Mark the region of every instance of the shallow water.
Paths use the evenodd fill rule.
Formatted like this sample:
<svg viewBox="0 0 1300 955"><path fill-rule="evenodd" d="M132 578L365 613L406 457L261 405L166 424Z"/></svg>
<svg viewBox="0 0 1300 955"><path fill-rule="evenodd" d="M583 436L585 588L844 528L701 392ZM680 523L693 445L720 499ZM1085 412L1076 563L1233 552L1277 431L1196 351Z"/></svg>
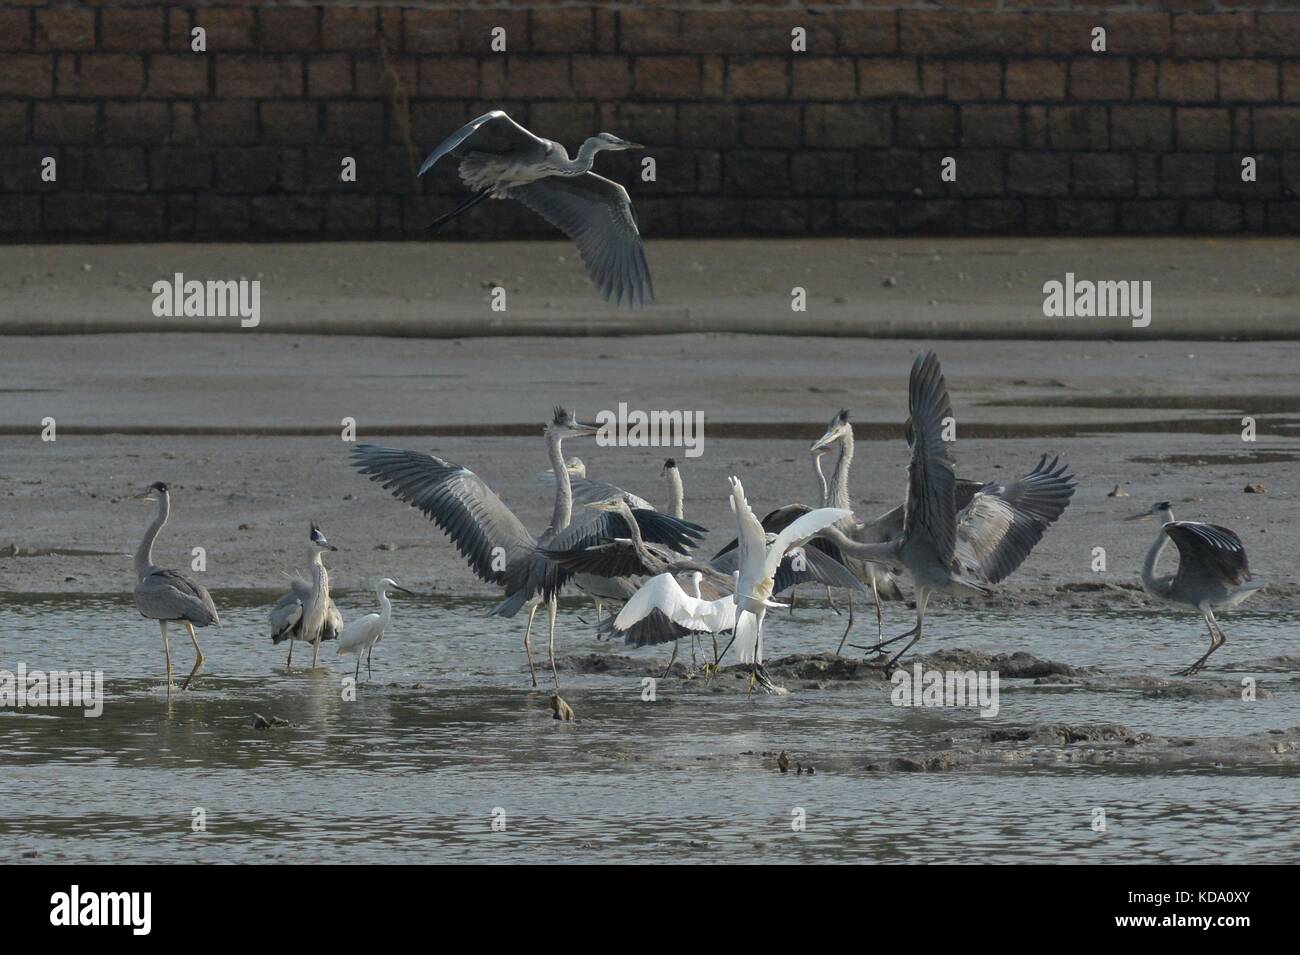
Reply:
<svg viewBox="0 0 1300 955"><path fill-rule="evenodd" d="M171 639L178 688L166 703L159 631L136 615L129 597L26 597L0 600L0 668L103 669L107 697L102 717L86 719L79 709L0 710L0 747L6 755L6 786L0 788L1 859L35 849L41 862L330 861L1095 861L1294 861L1300 846L1296 772L1279 764L1237 770L1196 765L1170 772L1121 765L1013 766L926 774L882 769L893 756L935 748L950 732L1046 722L1121 723L1138 732L1187 736L1230 736L1300 725L1300 683L1295 672L1254 672L1256 662L1296 652L1299 615L1235 613L1221 620L1230 640L1205 676L1234 683L1252 675L1274 696L1256 701L1150 698L1137 691L1095 692L1002 679L999 715L982 721L975 710L894 708L882 686L847 682L819 689L791 680L788 698L737 692L738 677L658 681L656 702L642 702L640 674L560 672L565 695L579 718L569 725L550 719L544 633L534 633L542 690L531 690L520 642L522 622L483 618L490 602L401 598L355 703L341 698L354 661L325 644L321 670L306 671L311 649L297 646L293 674L264 633L269 600L251 593L218 593L224 629L198 631L208 660L193 690L179 692L194 653L183 630ZM1200 655L1209 641L1192 615L968 611L941 607L927 615L927 649L1026 650L1041 658L1118 673L1164 676ZM769 618L768 658L835 648L844 620L823 607L803 603L794 615ZM650 667L667 661L668 648L631 651L599 641L574 615L591 609L575 603L561 610L560 654L632 655ZM775 752L820 769L814 776L778 773ZM372 596L341 597L345 619L370 610ZM910 626L906 609L889 605L887 633ZM285 718L293 725L258 731L252 714ZM1091 831L1093 807L1105 807L1108 832ZM195 807L206 812L207 832L190 831ZM806 831L791 831L794 810L806 812ZM497 809L504 810L505 832L491 829ZM875 633L859 616L858 643Z"/></svg>

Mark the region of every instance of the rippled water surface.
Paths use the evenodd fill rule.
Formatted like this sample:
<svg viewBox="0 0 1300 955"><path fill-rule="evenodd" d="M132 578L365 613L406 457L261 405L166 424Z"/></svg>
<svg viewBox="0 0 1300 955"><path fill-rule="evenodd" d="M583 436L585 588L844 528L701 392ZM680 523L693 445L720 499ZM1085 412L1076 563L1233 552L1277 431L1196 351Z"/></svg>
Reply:
<svg viewBox="0 0 1300 955"><path fill-rule="evenodd" d="M982 721L974 710L895 708L881 685L789 682L790 696L744 696L737 675L659 681L655 702L642 702L641 671L584 672L561 668L564 695L578 713L573 724L550 720L544 634L534 634L543 689L530 688L518 622L483 618L488 602L402 598L354 703L342 699L352 664L326 643L320 670L306 671L311 649L298 645L293 674L265 635L267 604L259 594L219 593L224 629L199 631L207 662L193 690L178 691L194 655L183 629L171 639L178 687L167 704L159 629L138 617L128 597L26 597L0 602L0 668L102 669L107 695L103 716L91 720L72 709L0 710L6 785L0 788L0 827L9 860L35 849L41 862L724 861L1294 861L1300 846L1300 786L1285 764L1229 769L1208 765L1161 771L1124 765L1051 767L1010 765L935 773L895 772L891 758L935 747L973 724L1121 723L1140 733L1231 737L1300 725L1298 674L1265 668L1257 662L1297 653L1299 615L1235 613L1221 620L1230 639L1206 677L1234 683L1253 675L1273 696L1257 700L1148 697L1137 691L1092 692L1003 679L998 716ZM971 612L944 607L927 615L928 646L1030 652L1042 658L1119 673L1163 676L1198 657L1208 642L1195 616ZM844 621L822 606L770 618L768 657L834 649ZM669 649L631 651L596 640L577 603L561 610L560 655L631 655L653 673ZM818 773L780 775L773 755L781 750ZM345 618L371 610L372 596L341 597ZM911 625L907 610L887 607L890 631ZM290 726L256 730L254 713L289 720ZM1093 807L1106 808L1107 832L1091 831ZM205 811L207 832L191 832L196 807ZM798 809L806 814L806 831L791 830ZM505 831L492 831L493 813L504 814Z"/></svg>

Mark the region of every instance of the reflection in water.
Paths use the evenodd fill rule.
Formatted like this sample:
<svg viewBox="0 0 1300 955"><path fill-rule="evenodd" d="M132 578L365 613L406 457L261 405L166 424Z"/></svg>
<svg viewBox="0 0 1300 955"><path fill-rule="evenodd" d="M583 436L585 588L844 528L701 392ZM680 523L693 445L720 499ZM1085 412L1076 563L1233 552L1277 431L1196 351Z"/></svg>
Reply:
<svg viewBox="0 0 1300 955"><path fill-rule="evenodd" d="M790 682L791 696L745 698L731 672L714 682L661 680L655 702L641 702L640 671L563 675L577 723L551 721L546 692L531 690L516 631L484 617L488 602L403 599L393 627L374 654L375 678L345 703L343 682L353 671L325 646L326 669L289 673L263 633L269 597L228 592L219 596L224 629L211 635L207 663L193 690L165 699L160 641L124 597L22 597L0 602L0 667L102 669L108 693L103 717L85 720L78 710L0 710L7 785L0 792L0 826L9 860L34 847L41 862L328 861L837 861L1273 861L1296 856L1294 775L1287 769L1153 771L1130 765L996 768L925 774L878 769L900 754L935 748L976 724L1123 723L1136 731L1187 736L1231 736L1300 724L1300 688L1291 672L1253 673L1241 664L1294 652L1295 615L1236 613L1214 679L1235 681L1252 674L1275 695L1267 700L1147 698L1137 691L1095 692L1004 680L998 717L981 722L971 710L894 708L881 686ZM1118 673L1166 675L1200 650L1195 618L1142 614L965 613L930 646L1012 651ZM772 617L770 654L825 651L837 644L842 618L811 608ZM561 653L623 655L566 613ZM780 749L818 774L781 776L773 767ZM360 594L339 601L346 619L370 609ZM284 718L290 726L255 730L254 713ZM633 653L652 673L667 649ZM1109 831L1092 832L1092 808L1105 807ZM790 829L795 807L807 812L806 832ZM197 807L205 810L207 832L190 831ZM506 831L492 831L493 811L504 810Z"/></svg>

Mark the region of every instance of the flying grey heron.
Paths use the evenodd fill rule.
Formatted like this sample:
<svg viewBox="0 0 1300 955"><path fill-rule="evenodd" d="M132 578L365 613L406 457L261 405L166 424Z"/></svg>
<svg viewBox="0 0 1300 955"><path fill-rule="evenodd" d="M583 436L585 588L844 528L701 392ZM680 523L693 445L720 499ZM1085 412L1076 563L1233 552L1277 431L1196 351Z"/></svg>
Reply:
<svg viewBox="0 0 1300 955"><path fill-rule="evenodd" d="M170 508L169 487L163 482L157 481L135 499L158 502L157 514L148 528L134 558L136 582L134 589L135 604L143 617L159 621L166 655L167 693L169 697L172 686L172 668L167 623L183 622L191 637L196 653L196 662L181 688L187 689L204 661L194 628L220 623L214 603L207 589L191 577L176 571L163 569L154 564L152 551L155 540L168 519Z"/></svg>
<svg viewBox="0 0 1300 955"><path fill-rule="evenodd" d="M376 586L376 596L381 608L380 613L370 613L356 619L344 627L340 635L336 655L355 654L357 658L354 680L359 680L359 667L363 651L365 653L369 679L371 675L371 656L374 646L381 641L391 620L392 607L387 593L390 589L414 596L412 592L400 586L390 578L383 578Z"/></svg>
<svg viewBox="0 0 1300 955"><path fill-rule="evenodd" d="M570 478L561 449L565 438L595 435L597 428L578 422L573 412L557 407L544 429L550 461L556 480L551 525L535 537L477 474L466 468L425 453L362 444L352 450L352 465L400 499L421 511L449 536L480 580L503 587L506 597L490 614L510 618L526 606L530 609L523 641L533 685L537 685L530 640L532 622L541 603L547 604L549 619L549 657L557 691L558 679L554 653L557 598L571 574L545 554L549 546L573 547L588 542L628 533L622 517L586 515L572 527L573 503ZM706 529L644 509L630 509L632 527L656 542L683 552L707 533Z"/></svg>
<svg viewBox="0 0 1300 955"><path fill-rule="evenodd" d="M908 571L916 587L917 625L899 636L875 645L874 650L911 636L911 640L884 665L887 673L921 637L925 609L933 593L989 595L991 586L1006 578L1021 564L1068 505L1076 486L1065 465L1044 455L1029 475L1008 484L986 483L959 512L957 508L958 483L952 454L942 435L952 412L947 388L936 354L928 351L918 355L909 375L909 420L905 433L912 449L901 534L887 542L857 542L834 526L823 532L847 555Z"/></svg>
<svg viewBox="0 0 1300 955"><path fill-rule="evenodd" d="M1153 516L1160 524L1157 537L1149 549L1142 571L1143 588L1153 599L1172 608L1198 611L1205 620L1211 641L1209 650L1190 666L1178 671L1173 675L1192 675L1203 669L1210 655L1225 643L1226 639L1215 617L1214 610L1234 608L1266 584L1252 578L1243 542L1232 530L1218 525L1175 520L1169 502L1156 503L1149 511L1134 515L1127 520L1139 520ZM1156 565L1164 549L1172 539L1180 553L1176 574L1156 576Z"/></svg>
<svg viewBox="0 0 1300 955"><path fill-rule="evenodd" d="M294 640L308 640L313 646L313 670L317 666L320 642L337 638L343 627L342 617L330 595L328 571L323 562L323 553L338 551L337 547L329 543L316 524L312 523L310 527L308 551L308 572L310 579L294 576L290 581L290 590L275 604L270 613L271 633L274 646L288 639L290 643L286 667L291 670Z"/></svg>
<svg viewBox="0 0 1300 955"><path fill-rule="evenodd" d="M513 121L503 110L493 110L470 122L443 141L422 163L418 175L422 176L447 154L459 159L459 177L473 193L430 226L436 229L488 198L518 200L565 233L576 244L592 281L605 299L636 306L654 298L653 285L628 194L622 186L590 171L597 152L639 149L643 146L603 132L586 140L572 159L561 144L537 136Z"/></svg>

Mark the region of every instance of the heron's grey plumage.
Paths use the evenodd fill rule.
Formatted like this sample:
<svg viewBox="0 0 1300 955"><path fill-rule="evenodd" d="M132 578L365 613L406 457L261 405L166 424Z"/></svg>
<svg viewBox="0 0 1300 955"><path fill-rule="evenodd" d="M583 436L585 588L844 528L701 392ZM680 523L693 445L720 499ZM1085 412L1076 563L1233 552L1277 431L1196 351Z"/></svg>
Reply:
<svg viewBox="0 0 1300 955"><path fill-rule="evenodd" d="M303 605L311 598L312 585L301 576L290 577L290 590L281 597L273 607L270 616L272 641L276 646L287 639L306 639L302 632ZM327 601L325 622L322 626L320 640L325 641L336 639L343 628L343 619L331 596Z"/></svg>
<svg viewBox="0 0 1300 955"><path fill-rule="evenodd" d="M435 224L447 221L486 198L515 199L546 219L575 242L590 278L605 299L636 307L654 299L653 285L630 199L624 187L590 171L596 151L640 147L605 132L586 140L572 159L562 145L529 132L500 110L493 110L471 121L442 142L425 160L418 173L422 176L449 154L459 160L459 176L475 194Z"/></svg>

